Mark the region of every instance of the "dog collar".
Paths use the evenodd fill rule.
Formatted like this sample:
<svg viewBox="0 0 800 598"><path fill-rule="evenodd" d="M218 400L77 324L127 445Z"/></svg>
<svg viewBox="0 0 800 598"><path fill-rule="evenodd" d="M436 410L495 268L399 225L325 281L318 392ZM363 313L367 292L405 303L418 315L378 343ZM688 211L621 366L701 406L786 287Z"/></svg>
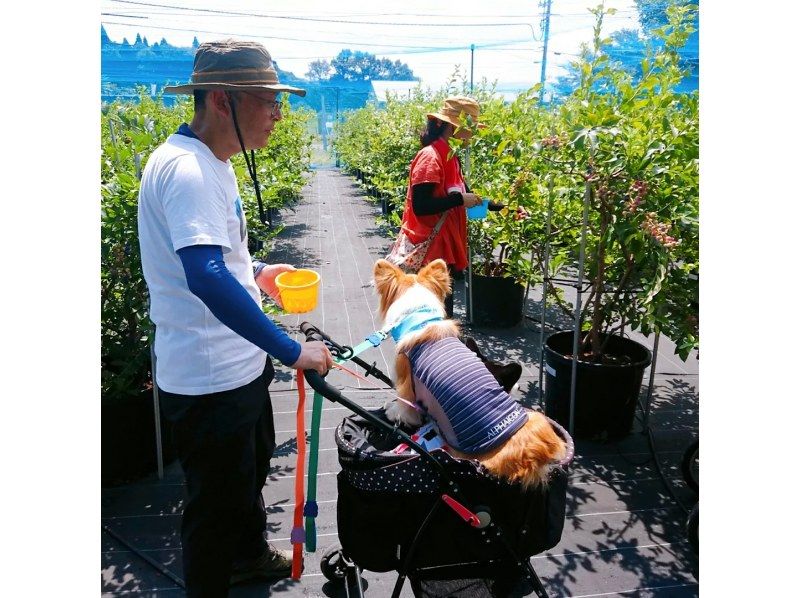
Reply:
<svg viewBox="0 0 800 598"><path fill-rule="evenodd" d="M405 315L390 331L393 339L397 343L405 336L422 328L430 322L444 320L439 311L434 308L423 306Z"/></svg>

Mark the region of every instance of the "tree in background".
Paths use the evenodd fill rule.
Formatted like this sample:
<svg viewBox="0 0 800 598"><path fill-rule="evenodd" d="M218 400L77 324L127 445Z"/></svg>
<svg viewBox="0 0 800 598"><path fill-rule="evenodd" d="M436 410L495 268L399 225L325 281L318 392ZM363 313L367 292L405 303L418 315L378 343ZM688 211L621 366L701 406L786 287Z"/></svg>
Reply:
<svg viewBox="0 0 800 598"><path fill-rule="evenodd" d="M639 16L639 21L645 35L652 36L657 28L663 27L668 24L668 18L666 12L666 8L670 5L681 6L695 5L699 8L700 0L635 0Z"/></svg>
<svg viewBox="0 0 800 598"><path fill-rule="evenodd" d="M621 29L610 34L611 43L605 46L603 51L613 62L617 63L636 80L642 75L642 60L647 52L648 45L662 46L657 33L659 29L668 25L667 9L670 7L699 6L699 0L636 0L641 31L633 29ZM690 74L678 87L678 91L685 92L697 89L697 78L699 71L699 57L698 40L699 24L695 18L693 32L680 52L682 59L682 67L686 68ZM567 72L556 79L552 86L552 97L558 100L571 94L579 86L581 75L575 62L566 67ZM585 60L588 49L583 48L580 57Z"/></svg>
<svg viewBox="0 0 800 598"><path fill-rule="evenodd" d="M370 53L345 49L329 62L325 60L318 60L311 63L309 71L306 75L309 79L317 81L358 81L381 80L417 80L409 66L397 60L393 62L385 58L380 59L375 55Z"/></svg>
<svg viewBox="0 0 800 598"><path fill-rule="evenodd" d="M327 60L315 60L309 64L309 69L306 74L307 78L312 81L323 81L328 79L332 68L330 64Z"/></svg>

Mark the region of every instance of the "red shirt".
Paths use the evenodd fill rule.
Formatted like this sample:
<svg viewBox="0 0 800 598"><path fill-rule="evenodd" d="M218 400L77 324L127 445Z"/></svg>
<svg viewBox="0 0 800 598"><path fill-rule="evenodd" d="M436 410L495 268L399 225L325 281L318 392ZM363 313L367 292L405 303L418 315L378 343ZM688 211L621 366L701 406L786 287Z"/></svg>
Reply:
<svg viewBox="0 0 800 598"><path fill-rule="evenodd" d="M442 139L438 139L417 153L410 166L410 179L407 192L401 227L413 243L420 243L428 239L442 214L417 216L413 211L412 202L412 186L423 183L436 183L433 198L444 198L452 191L466 192L465 182L461 173L459 163L455 156L447 160L450 149L448 142ZM466 212L463 204L447 210L445 220L438 234L431 244L424 260L424 265L440 257L457 270L464 270L467 266L467 243Z"/></svg>

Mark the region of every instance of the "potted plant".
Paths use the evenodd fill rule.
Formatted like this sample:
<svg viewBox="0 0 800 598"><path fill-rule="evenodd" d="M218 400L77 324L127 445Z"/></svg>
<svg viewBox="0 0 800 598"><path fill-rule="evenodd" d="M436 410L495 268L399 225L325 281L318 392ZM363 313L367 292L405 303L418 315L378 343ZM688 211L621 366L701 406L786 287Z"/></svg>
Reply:
<svg viewBox="0 0 800 598"><path fill-rule="evenodd" d="M663 44L648 55L636 80L604 55L600 33L604 11L597 8L593 51L585 51L579 65L581 84L559 109L555 134L536 145L540 158L551 165L555 186L565 191L560 195L563 218L556 218L555 228L568 236L556 234L550 243L557 263L578 265L581 243L575 243L574 222L585 202L588 207L583 272L577 272L590 287L580 306L577 352L575 434L621 436L630 431L643 373L651 358L649 349L622 336L627 327L645 334L662 330L674 341L683 360L698 343L697 313L698 231L698 118L696 94L683 95L674 91L683 74L678 51L692 30L687 23L692 16L690 7L673 7L668 10L669 24L660 31ZM546 342L546 412L557 420L568 424L574 336L571 331L551 335ZM562 294L556 300L569 312Z"/></svg>
<svg viewBox="0 0 800 598"><path fill-rule="evenodd" d="M168 111L142 93L139 104L114 103L106 107L102 116L101 219L101 480L107 484L122 482L154 471L156 464L155 414L153 409L150 345L152 327L148 315L148 294L142 271L137 232L137 212L139 181L144 157L182 121L176 111ZM167 459L171 456L167 425L162 422L162 437ZM165 117L174 113L171 119Z"/></svg>
<svg viewBox="0 0 800 598"><path fill-rule="evenodd" d="M505 208L500 212L490 212L485 220L468 221L468 237L472 258L471 280L466 281L470 284L472 321L476 324L508 328L519 323L523 316L525 285L531 274L530 261L523 257L527 243L520 218L515 211Z"/></svg>

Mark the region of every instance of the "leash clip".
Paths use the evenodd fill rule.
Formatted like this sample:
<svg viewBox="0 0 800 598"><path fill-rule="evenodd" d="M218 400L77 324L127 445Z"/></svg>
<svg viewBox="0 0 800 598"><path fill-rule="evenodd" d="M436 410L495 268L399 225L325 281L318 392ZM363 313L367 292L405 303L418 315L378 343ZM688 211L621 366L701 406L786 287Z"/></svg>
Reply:
<svg viewBox="0 0 800 598"><path fill-rule="evenodd" d="M378 347L381 343L384 340L388 337L387 333L381 330L374 332L367 337L366 336L366 340L371 343L374 347Z"/></svg>

